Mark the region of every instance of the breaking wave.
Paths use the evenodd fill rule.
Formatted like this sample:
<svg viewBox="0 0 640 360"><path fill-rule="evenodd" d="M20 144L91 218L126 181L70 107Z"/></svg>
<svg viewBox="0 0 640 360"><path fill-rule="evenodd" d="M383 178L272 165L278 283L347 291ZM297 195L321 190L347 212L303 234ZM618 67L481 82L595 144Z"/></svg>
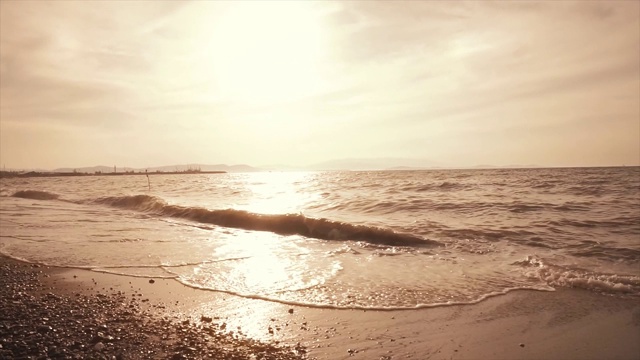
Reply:
<svg viewBox="0 0 640 360"><path fill-rule="evenodd" d="M54 200L59 198L59 195L57 194L44 191L32 190L23 190L15 192L11 196L13 197L29 199L40 200Z"/></svg>
<svg viewBox="0 0 640 360"><path fill-rule="evenodd" d="M429 246L440 245L438 241L429 240L422 237L393 231L389 229L364 225L358 225L321 218L315 218L307 217L302 214L259 214L246 211L233 209L213 210L197 207L188 207L168 204L160 198L147 195L135 195L133 196L103 197L90 202L105 205L114 207L151 213L162 216L185 219L198 222L226 227L257 231L267 231L282 235L300 235L305 237L326 240L348 240L393 246Z"/></svg>
<svg viewBox="0 0 640 360"><path fill-rule="evenodd" d="M518 261L513 264L523 267L526 276L542 280L552 287L560 287L579 288L602 293L616 294L640 295L640 277L632 275L626 275L599 273L587 270L551 264L544 261L534 256L528 256L525 260Z"/></svg>

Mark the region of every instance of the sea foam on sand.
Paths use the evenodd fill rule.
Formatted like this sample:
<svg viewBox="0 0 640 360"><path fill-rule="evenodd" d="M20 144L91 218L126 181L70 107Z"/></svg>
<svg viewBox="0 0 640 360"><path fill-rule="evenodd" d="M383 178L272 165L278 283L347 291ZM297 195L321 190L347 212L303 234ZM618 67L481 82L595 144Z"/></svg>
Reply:
<svg viewBox="0 0 640 360"><path fill-rule="evenodd" d="M46 281L55 291L90 292L110 290L124 292L128 296L141 296L148 311L161 317L171 315L195 322L212 319L230 331L239 332L251 338L271 343L292 346L305 346L308 357L320 359L594 359L640 359L640 303L637 298L619 298L577 289L561 289L551 292L521 290L487 299L477 304L449 306L415 310L384 311L343 310L308 308L239 297L225 293L193 289L169 279L156 279L151 283L148 279L126 277L83 270L70 270L56 273Z"/></svg>

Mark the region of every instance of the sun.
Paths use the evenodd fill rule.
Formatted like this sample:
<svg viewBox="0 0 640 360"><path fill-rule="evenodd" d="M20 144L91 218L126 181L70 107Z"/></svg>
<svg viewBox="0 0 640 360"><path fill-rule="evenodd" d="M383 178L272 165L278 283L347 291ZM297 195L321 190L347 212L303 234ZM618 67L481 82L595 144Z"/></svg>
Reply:
<svg viewBox="0 0 640 360"><path fill-rule="evenodd" d="M271 104L289 101L312 94L320 88L322 81L321 69L322 61L326 48L323 28L320 15L313 7L313 2L305 2L284 1L282 2L236 2L229 5L214 27L213 34L206 50L209 61L211 74L219 93L228 100L254 104Z"/></svg>

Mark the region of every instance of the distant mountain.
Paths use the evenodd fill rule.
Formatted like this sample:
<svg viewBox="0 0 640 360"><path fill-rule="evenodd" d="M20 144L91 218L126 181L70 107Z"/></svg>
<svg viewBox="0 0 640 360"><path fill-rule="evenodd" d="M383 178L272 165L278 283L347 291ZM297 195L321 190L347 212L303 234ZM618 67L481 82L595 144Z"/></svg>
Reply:
<svg viewBox="0 0 640 360"><path fill-rule="evenodd" d="M469 168L476 169L490 169L499 168L499 166L492 165L486 164L478 164L480 165L475 165Z"/></svg>
<svg viewBox="0 0 640 360"><path fill-rule="evenodd" d="M239 172L250 172L263 171L263 169L254 167L248 165L242 164L233 165L219 164L212 165L204 164L184 164L180 165L175 165L155 167L145 168L140 170L157 171L178 171L191 170L198 169L202 171L216 171Z"/></svg>
<svg viewBox="0 0 640 360"><path fill-rule="evenodd" d="M479 164L481 165L476 165L471 168L478 169L504 169L533 168L538 168L541 166L535 165L521 165L517 164L505 165L501 166L484 164Z"/></svg>
<svg viewBox="0 0 640 360"><path fill-rule="evenodd" d="M500 166L485 164L466 167L455 167L443 166L439 163L424 159L390 158L351 158L347 159L337 159L314 164L309 166L272 165L257 167L244 164L229 165L225 164L184 164L152 167L146 168L116 167L115 172L142 172L146 171L153 172L172 172L190 170L238 172L281 171L309 171L340 170L344 171L351 170L355 171L362 170L416 170L439 169L489 169L512 168L537 168L539 165L512 165ZM74 172L85 173L114 173L114 166L92 166L94 167L66 168L58 168L50 171L60 173L70 173ZM37 170L41 172L49 172L49 170Z"/></svg>
<svg viewBox="0 0 640 360"><path fill-rule="evenodd" d="M444 169L441 167L423 167L403 166L396 166L394 167L393 167L385 169L386 170L395 171L399 171L418 170L423 170L440 169Z"/></svg>
<svg viewBox="0 0 640 360"><path fill-rule="evenodd" d="M114 167L104 166L94 166L92 167L70 168L58 168L50 171L52 172L61 173L70 173L74 172L85 173L97 173L95 172L109 173L114 172ZM126 167L122 168L116 167L116 172L121 172L132 171L136 169Z"/></svg>
<svg viewBox="0 0 640 360"><path fill-rule="evenodd" d="M511 165L506 165L501 167L504 168L540 168L541 166L533 164L519 165L521 164L513 164Z"/></svg>
<svg viewBox="0 0 640 360"><path fill-rule="evenodd" d="M115 172L143 172L145 171L154 172L158 171L163 172L167 172L191 170L212 171L241 172L248 172L263 171L263 169L257 168L247 165L242 164L234 165L218 164L214 165L200 164L183 164L179 165L175 165L143 168L115 167ZM114 172L114 167L104 166L94 166L92 167L70 168L60 168L52 170L52 172L65 173L75 172L86 173L94 173L99 172L106 173L110 173Z"/></svg>

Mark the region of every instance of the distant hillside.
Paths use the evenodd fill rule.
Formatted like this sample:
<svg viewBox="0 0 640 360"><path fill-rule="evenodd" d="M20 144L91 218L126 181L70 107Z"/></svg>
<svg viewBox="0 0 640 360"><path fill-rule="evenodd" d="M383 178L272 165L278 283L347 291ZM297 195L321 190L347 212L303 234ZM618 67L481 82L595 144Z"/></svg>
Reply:
<svg viewBox="0 0 640 360"><path fill-rule="evenodd" d="M422 167L404 166L394 166L396 167L391 167L386 169L386 170L395 171L399 171L418 170L424 170L441 169L441 167Z"/></svg>
<svg viewBox="0 0 640 360"><path fill-rule="evenodd" d="M383 158L379 159L373 158L353 158L351 159L339 159L318 163L308 166L290 166L282 164L256 167L244 164L229 165L225 164L184 164L152 167L146 168L116 167L115 172L157 172L177 172L189 170L236 172L283 171L299 171L350 170L354 171L365 170L418 170L441 169L480 169L535 168L539 165L513 165L499 166L488 164L483 164L472 166L452 167L443 165L427 159ZM34 170L40 172L71 173L75 172L82 173L114 173L114 166L92 166L94 167L64 168L59 168L52 170ZM13 171L27 171L23 169Z"/></svg>
<svg viewBox="0 0 640 360"><path fill-rule="evenodd" d="M220 164L211 165L205 164L184 164L182 165L175 165L155 167L146 168L141 170L156 171L176 171L193 170L198 169L202 171L215 171L238 172L248 172L263 171L263 169L258 168L243 164L232 165Z"/></svg>
<svg viewBox="0 0 640 360"><path fill-rule="evenodd" d="M262 171L262 169L257 168L247 165L241 164L237 165L215 164L217 165L199 164L182 164L180 165L176 165L142 168L118 167L115 168L115 172L142 172L146 171L153 172L159 171L164 172L169 172L190 170L213 171L240 172L249 172ZM106 173L110 173L114 172L114 166L94 166L92 167L70 168L60 168L52 170L52 172L65 173L79 172L82 173L94 173L99 172Z"/></svg>
<svg viewBox="0 0 640 360"><path fill-rule="evenodd" d="M537 168L541 166L531 164L527 165L514 164L501 166L484 164L479 164L481 165L476 165L470 168L477 169L508 169L529 168Z"/></svg>
<svg viewBox="0 0 640 360"><path fill-rule="evenodd" d="M104 166L92 166L94 167L70 168L58 168L50 171L52 172L61 173L70 173L74 172L85 173L93 173L97 172L108 173L114 172L114 167ZM132 168L124 167L126 168L116 168L116 172L123 172L136 170Z"/></svg>

